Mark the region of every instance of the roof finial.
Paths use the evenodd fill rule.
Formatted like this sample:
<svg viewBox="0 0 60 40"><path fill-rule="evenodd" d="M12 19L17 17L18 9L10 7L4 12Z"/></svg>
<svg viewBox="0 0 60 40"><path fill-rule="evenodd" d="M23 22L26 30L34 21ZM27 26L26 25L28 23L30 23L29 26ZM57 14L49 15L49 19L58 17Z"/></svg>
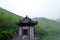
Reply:
<svg viewBox="0 0 60 40"><path fill-rule="evenodd" d="M26 17L28 17L27 14Z"/></svg>

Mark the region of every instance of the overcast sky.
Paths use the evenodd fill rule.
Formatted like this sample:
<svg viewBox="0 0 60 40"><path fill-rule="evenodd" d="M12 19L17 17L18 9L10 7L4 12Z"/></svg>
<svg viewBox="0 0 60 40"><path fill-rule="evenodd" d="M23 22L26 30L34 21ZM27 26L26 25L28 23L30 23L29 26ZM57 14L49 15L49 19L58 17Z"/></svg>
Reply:
<svg viewBox="0 0 60 40"><path fill-rule="evenodd" d="M24 17L27 15L31 18L38 17L45 17L51 19L55 19L60 18L60 0L0 0L0 7L1 7L10 11L16 14L20 15Z"/></svg>

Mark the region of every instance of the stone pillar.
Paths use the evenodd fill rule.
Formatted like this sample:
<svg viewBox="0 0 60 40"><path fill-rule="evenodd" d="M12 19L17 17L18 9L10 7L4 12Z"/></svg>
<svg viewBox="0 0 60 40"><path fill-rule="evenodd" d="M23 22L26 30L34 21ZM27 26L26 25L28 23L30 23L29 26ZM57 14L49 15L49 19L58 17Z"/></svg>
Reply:
<svg viewBox="0 0 60 40"><path fill-rule="evenodd" d="M34 27L30 27L30 40L34 40Z"/></svg>
<svg viewBox="0 0 60 40"><path fill-rule="evenodd" d="M19 40L22 40L22 27L19 27Z"/></svg>

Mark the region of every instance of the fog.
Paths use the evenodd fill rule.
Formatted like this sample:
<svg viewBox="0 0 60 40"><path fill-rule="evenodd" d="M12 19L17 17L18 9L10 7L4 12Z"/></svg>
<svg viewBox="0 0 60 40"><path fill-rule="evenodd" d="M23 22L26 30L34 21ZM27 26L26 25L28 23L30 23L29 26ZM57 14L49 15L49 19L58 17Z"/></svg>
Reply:
<svg viewBox="0 0 60 40"><path fill-rule="evenodd" d="M18 15L20 15L24 17L27 15L31 18L38 17L45 17L51 19L55 19L60 18L60 0L0 0L0 7L1 7L14 13Z"/></svg>

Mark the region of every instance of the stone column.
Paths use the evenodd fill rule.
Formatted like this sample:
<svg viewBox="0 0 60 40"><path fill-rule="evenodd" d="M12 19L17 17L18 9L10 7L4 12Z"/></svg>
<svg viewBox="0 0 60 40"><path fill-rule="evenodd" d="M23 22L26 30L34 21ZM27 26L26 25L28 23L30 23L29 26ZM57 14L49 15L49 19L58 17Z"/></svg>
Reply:
<svg viewBox="0 0 60 40"><path fill-rule="evenodd" d="M34 40L34 27L30 27L30 40Z"/></svg>
<svg viewBox="0 0 60 40"><path fill-rule="evenodd" d="M22 27L19 27L19 40L22 40Z"/></svg>

